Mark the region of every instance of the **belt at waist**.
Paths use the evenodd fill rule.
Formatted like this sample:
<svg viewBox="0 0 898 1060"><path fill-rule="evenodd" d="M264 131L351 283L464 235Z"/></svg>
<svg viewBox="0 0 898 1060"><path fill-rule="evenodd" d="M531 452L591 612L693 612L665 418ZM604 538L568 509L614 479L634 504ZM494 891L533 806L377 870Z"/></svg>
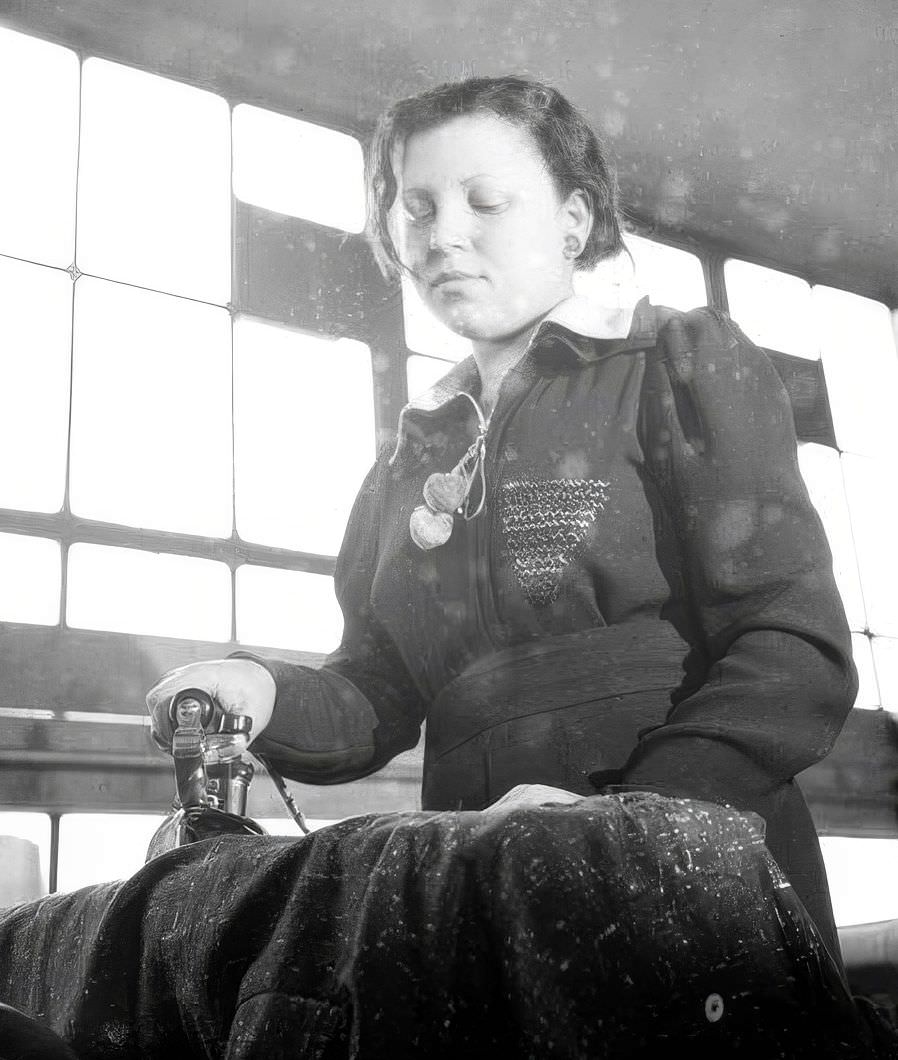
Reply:
<svg viewBox="0 0 898 1060"><path fill-rule="evenodd" d="M439 692L427 716L427 759L433 761L486 730L514 719L639 692L670 693L682 678L682 662L687 646L671 625L653 616L644 616L627 623L539 639L498 651L475 662Z"/></svg>

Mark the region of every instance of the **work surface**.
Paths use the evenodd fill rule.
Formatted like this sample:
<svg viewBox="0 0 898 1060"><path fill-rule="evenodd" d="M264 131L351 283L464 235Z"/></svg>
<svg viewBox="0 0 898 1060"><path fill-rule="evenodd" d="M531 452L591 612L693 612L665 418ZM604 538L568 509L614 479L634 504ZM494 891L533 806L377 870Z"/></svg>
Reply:
<svg viewBox="0 0 898 1060"><path fill-rule="evenodd" d="M794 893L768 855L753 817L708 804L639 793L589 798L569 806L497 807L485 812L392 814L355 818L302 839L230 837L206 841L162 855L131 878L0 912L0 997L62 1033L82 1058L191 1057L264 1058L545 1057L655 1057L682 1043L694 1057L870 1057L898 1055L886 1032L850 999Z"/></svg>

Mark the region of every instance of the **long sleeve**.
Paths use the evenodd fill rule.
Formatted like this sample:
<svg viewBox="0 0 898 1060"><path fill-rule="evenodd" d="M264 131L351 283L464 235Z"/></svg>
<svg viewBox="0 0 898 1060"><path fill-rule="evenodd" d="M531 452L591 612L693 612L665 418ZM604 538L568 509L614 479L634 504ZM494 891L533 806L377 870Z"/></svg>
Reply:
<svg viewBox="0 0 898 1060"><path fill-rule="evenodd" d="M856 681L846 620L834 581L829 546L798 469L794 428L788 398L771 363L723 313L706 309L675 316L660 329L657 348L648 356L638 428L644 456L644 482L654 513L657 556L672 592L661 616L672 622L691 648L684 663L685 674L665 723L643 733L621 777L625 785L746 806L829 753L854 700Z"/></svg>
<svg viewBox="0 0 898 1060"><path fill-rule="evenodd" d="M341 646L316 668L276 659L266 659L244 652L236 653L264 664L276 681L277 693L274 713L268 726L253 746L254 751L271 762L289 778L308 783L324 784L345 782L373 773L398 753L416 745L426 707L394 645L372 612L370 596L377 560L380 486L386 462L383 454L364 481L351 513L335 571L335 592L345 620Z"/></svg>

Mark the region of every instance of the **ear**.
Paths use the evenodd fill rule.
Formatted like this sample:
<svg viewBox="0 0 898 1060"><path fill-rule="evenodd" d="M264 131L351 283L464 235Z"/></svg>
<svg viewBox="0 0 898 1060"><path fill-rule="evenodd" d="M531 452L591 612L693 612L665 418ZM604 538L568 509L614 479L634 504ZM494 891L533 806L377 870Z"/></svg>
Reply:
<svg viewBox="0 0 898 1060"><path fill-rule="evenodd" d="M560 216L564 239L575 237L582 252L595 221L587 195L582 190L576 190L570 194L561 207Z"/></svg>

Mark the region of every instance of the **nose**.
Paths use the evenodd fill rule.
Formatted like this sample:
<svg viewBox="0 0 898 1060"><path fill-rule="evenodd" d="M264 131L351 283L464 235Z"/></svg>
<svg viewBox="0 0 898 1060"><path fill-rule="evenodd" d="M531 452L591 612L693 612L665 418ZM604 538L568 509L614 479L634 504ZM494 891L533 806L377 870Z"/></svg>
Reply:
<svg viewBox="0 0 898 1060"><path fill-rule="evenodd" d="M460 204L444 203L437 210L429 228L429 249L433 251L441 251L468 246L472 237L472 212Z"/></svg>

